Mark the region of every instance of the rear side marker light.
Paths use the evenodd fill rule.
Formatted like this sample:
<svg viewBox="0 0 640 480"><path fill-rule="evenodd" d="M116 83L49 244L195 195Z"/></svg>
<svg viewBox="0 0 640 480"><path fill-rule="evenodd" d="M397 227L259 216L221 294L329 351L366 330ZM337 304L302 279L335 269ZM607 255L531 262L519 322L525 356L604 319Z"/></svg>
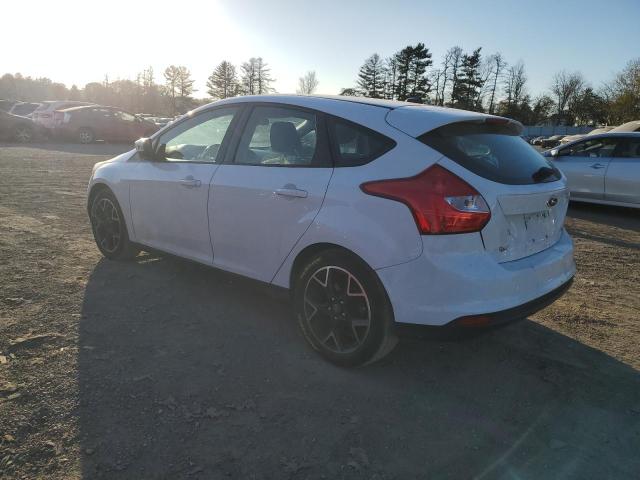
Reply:
<svg viewBox="0 0 640 480"><path fill-rule="evenodd" d="M362 191L368 194L401 202L408 206L414 217L418 229L421 234L448 234L467 233L480 231L487 223L491 217L490 210L484 198L469 184L448 170L436 164L427 169L414 177L384 180L368 182L361 185Z"/></svg>

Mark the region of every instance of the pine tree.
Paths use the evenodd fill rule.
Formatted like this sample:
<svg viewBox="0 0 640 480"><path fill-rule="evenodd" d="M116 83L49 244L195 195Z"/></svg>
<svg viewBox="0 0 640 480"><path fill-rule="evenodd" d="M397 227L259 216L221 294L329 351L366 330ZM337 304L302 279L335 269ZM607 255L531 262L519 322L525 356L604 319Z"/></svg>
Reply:
<svg viewBox="0 0 640 480"><path fill-rule="evenodd" d="M235 96L238 92L238 84L236 70L233 64L228 61L222 61L215 69L208 78L207 82L208 94L213 98L222 99Z"/></svg>
<svg viewBox="0 0 640 480"><path fill-rule="evenodd" d="M477 100L480 89L483 83L480 76L481 56L480 54L481 48L477 48L471 55L464 54L461 61L459 74L455 85L451 95L451 102L455 107L474 111L477 107Z"/></svg>
<svg viewBox="0 0 640 480"><path fill-rule="evenodd" d="M418 45L405 47L394 55L394 59L397 65L397 79L394 91L396 99L405 100L410 97L414 97L425 98L431 89L431 85L428 80L426 74L426 68L432 65L432 55L422 42L417 44Z"/></svg>
<svg viewBox="0 0 640 480"><path fill-rule="evenodd" d="M375 53L365 60L359 71L357 83L357 87L361 94L367 97L374 98L382 98L384 93L384 88L385 66L380 56L376 53Z"/></svg>

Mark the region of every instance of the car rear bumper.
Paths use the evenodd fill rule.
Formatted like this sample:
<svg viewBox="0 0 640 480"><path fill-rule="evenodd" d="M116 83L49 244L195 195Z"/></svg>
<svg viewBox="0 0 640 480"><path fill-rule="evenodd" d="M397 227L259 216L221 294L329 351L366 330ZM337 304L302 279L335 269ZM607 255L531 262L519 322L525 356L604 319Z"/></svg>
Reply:
<svg viewBox="0 0 640 480"><path fill-rule="evenodd" d="M576 270L573 258L573 241L564 229L561 238L554 245L539 253L514 261L498 263L488 254L478 250L474 242L481 242L480 236L466 235L424 237L424 253L415 260L402 264L377 270L378 275L386 289L393 307L396 323L438 326L486 326L502 323L529 315L549 304L567 289Z"/></svg>

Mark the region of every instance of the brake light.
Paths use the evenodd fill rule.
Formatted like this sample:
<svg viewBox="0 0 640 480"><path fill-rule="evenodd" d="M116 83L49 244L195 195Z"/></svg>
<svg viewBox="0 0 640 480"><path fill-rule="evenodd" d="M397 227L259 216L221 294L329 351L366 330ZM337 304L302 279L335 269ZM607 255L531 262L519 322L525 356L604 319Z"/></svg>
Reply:
<svg viewBox="0 0 640 480"><path fill-rule="evenodd" d="M401 202L407 205L411 211L421 234L443 234L466 233L480 231L487 223L491 216L489 208L485 200L473 187L446 169L438 165L434 165L414 177L367 182L361 185L361 189L368 194L382 197Z"/></svg>

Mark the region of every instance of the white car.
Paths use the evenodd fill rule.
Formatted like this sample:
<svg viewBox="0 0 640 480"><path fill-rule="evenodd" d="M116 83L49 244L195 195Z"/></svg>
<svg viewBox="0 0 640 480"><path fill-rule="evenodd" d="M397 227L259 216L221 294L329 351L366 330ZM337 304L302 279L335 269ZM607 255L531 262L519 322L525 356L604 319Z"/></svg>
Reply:
<svg viewBox="0 0 640 480"><path fill-rule="evenodd" d="M148 138L136 142L137 149L95 166L88 189L88 210L97 246L110 259L131 259L146 246L291 290L296 317L308 343L328 360L344 366L362 365L382 357L395 346L397 324L477 328L525 317L556 299L569 285L575 271L572 242L563 225L569 199L564 176L520 137L521 125L508 119L465 111L365 98L296 96L246 96L223 100L197 109Z"/></svg>
<svg viewBox="0 0 640 480"><path fill-rule="evenodd" d="M58 110L63 110L69 108L81 106L92 105L91 103L76 101L43 101L33 112L31 117L34 123L45 129L51 129L55 127L55 123L54 112Z"/></svg>

